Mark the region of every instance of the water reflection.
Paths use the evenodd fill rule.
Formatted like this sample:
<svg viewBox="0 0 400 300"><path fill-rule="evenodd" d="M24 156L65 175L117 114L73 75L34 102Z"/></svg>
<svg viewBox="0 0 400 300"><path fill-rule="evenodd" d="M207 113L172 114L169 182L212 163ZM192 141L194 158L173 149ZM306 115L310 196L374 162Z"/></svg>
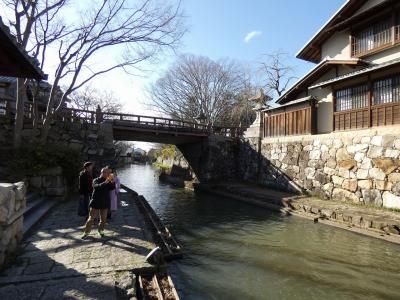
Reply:
<svg viewBox="0 0 400 300"><path fill-rule="evenodd" d="M199 196L182 189L174 189L167 185L159 182L150 166L133 165L119 170L122 182L144 195L162 219L171 229L183 246L187 254L183 260L173 263L171 268L176 285L185 299L400 299L400 247L380 241L294 217L286 217L246 204L208 195Z"/></svg>

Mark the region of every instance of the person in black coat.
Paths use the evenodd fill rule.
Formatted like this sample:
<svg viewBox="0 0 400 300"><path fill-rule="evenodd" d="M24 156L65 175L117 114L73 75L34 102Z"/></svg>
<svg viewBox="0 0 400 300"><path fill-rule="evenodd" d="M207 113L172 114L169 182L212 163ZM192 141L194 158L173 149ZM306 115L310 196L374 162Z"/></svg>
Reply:
<svg viewBox="0 0 400 300"><path fill-rule="evenodd" d="M79 177L79 188L78 186L80 198L79 202L78 213L79 216L84 216L87 218L89 214L89 200L93 191L92 182L93 184L93 175L92 177L93 163L91 162L86 162L83 166L83 170L80 172Z"/></svg>
<svg viewBox="0 0 400 300"><path fill-rule="evenodd" d="M89 216L85 225L85 229L84 234L82 237L83 238L87 237L91 231L91 230L95 216L98 214L100 215L100 222L98 227L98 231L100 236L104 236L104 231L105 225L107 221L107 213L110 207L110 191L115 189L115 184L111 176L111 171L107 168L102 168L100 177L93 180L93 192L92 197L89 204L90 209Z"/></svg>

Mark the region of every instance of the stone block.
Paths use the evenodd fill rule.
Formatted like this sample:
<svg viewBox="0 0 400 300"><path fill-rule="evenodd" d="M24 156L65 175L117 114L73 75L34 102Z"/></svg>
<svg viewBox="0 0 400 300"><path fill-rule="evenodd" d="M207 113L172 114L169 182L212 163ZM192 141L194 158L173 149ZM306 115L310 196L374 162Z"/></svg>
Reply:
<svg viewBox="0 0 400 300"><path fill-rule="evenodd" d="M369 170L369 174L370 178L377 180L384 180L386 176L386 174L379 168L373 168Z"/></svg>
<svg viewBox="0 0 400 300"><path fill-rule="evenodd" d="M400 182L400 173L392 173L388 175L388 181L389 181L393 183L395 183Z"/></svg>
<svg viewBox="0 0 400 300"><path fill-rule="evenodd" d="M393 208L400 209L400 196L397 196L390 192L386 191L385 191L382 196L383 200L383 206L387 208Z"/></svg>
<svg viewBox="0 0 400 300"><path fill-rule="evenodd" d="M365 157L365 155L366 154L362 153L359 152L355 154L354 159L356 161L359 163L361 163Z"/></svg>
<svg viewBox="0 0 400 300"><path fill-rule="evenodd" d="M372 187L372 180L359 180L358 183L358 187L361 189L371 189Z"/></svg>
<svg viewBox="0 0 400 300"><path fill-rule="evenodd" d="M90 149L86 152L90 155L96 155L97 154L97 150L95 149Z"/></svg>
<svg viewBox="0 0 400 300"><path fill-rule="evenodd" d="M396 139L394 142L394 145L393 145L395 149L396 149L400 150L400 139Z"/></svg>
<svg viewBox="0 0 400 300"><path fill-rule="evenodd" d="M316 172L315 168L307 167L306 169L305 167L304 173L307 179L314 179L315 172Z"/></svg>
<svg viewBox="0 0 400 300"><path fill-rule="evenodd" d="M337 165L336 160L334 159L330 159L326 162L325 166L329 168L335 169Z"/></svg>
<svg viewBox="0 0 400 300"><path fill-rule="evenodd" d="M396 136L392 135L384 135L382 138L382 146L386 148L390 148L394 146L394 142L396 138Z"/></svg>
<svg viewBox="0 0 400 300"><path fill-rule="evenodd" d="M360 200L354 193L340 188L335 188L332 193L332 198L342 201L350 201L354 203L358 203Z"/></svg>
<svg viewBox="0 0 400 300"><path fill-rule="evenodd" d="M338 171L338 176L345 178L348 178L346 179L350 178L350 171L347 169L343 168L339 168Z"/></svg>
<svg viewBox="0 0 400 300"><path fill-rule="evenodd" d="M400 157L400 150L387 149L384 156L389 158L393 158L396 159Z"/></svg>
<svg viewBox="0 0 400 300"><path fill-rule="evenodd" d="M357 162L353 159L350 159L346 160L341 160L338 162L338 166L341 168L348 170L351 170L357 167Z"/></svg>
<svg viewBox="0 0 400 300"><path fill-rule="evenodd" d="M94 133L90 134L87 136L88 139L97 140L98 136L97 134L92 134Z"/></svg>
<svg viewBox="0 0 400 300"><path fill-rule="evenodd" d="M40 189L42 186L42 176L34 176L30 178L30 182L29 180L31 186L36 189Z"/></svg>
<svg viewBox="0 0 400 300"><path fill-rule="evenodd" d="M367 136L363 137L362 137L360 142L363 144L369 144L371 141L371 137Z"/></svg>
<svg viewBox="0 0 400 300"><path fill-rule="evenodd" d="M390 159L373 159L373 163L375 168L379 168L380 169L387 175L399 168L400 164L400 160Z"/></svg>
<svg viewBox="0 0 400 300"><path fill-rule="evenodd" d="M383 138L382 136L373 136L370 143L371 144L375 146L382 146L382 142Z"/></svg>
<svg viewBox="0 0 400 300"><path fill-rule="evenodd" d="M368 151L367 157L368 156L370 158L379 158L383 156L383 152L384 148L382 147L375 146L371 146Z"/></svg>
<svg viewBox="0 0 400 300"><path fill-rule="evenodd" d="M332 176L332 181L335 186L342 186L344 179L343 177L336 176Z"/></svg>
<svg viewBox="0 0 400 300"><path fill-rule="evenodd" d="M400 182L399 182L395 184L394 185L392 189L392 191L395 195L400 196Z"/></svg>
<svg viewBox="0 0 400 300"><path fill-rule="evenodd" d="M356 178L359 179L364 179L368 178L369 171L365 169L358 169L356 174Z"/></svg>
<svg viewBox="0 0 400 300"><path fill-rule="evenodd" d="M0 224L6 224L8 219L8 209L6 207L2 206L0 206Z"/></svg>
<svg viewBox="0 0 400 300"><path fill-rule="evenodd" d="M337 161L348 160L352 159L352 158L349 154L345 148L341 148L337 150L336 155L336 159Z"/></svg>
<svg viewBox="0 0 400 300"><path fill-rule="evenodd" d="M379 207L382 206L382 196L380 191L375 189L365 189L363 190L362 191L362 195L364 202L365 203L372 204Z"/></svg>
<svg viewBox="0 0 400 300"><path fill-rule="evenodd" d="M70 142L68 146L71 150L77 151L81 151L83 147L84 146L80 143Z"/></svg>
<svg viewBox="0 0 400 300"><path fill-rule="evenodd" d="M368 170L372 168L372 161L371 159L366 157L367 158L364 158L360 166L361 170L362 169Z"/></svg>
<svg viewBox="0 0 400 300"><path fill-rule="evenodd" d="M333 147L337 149L341 148L342 146L343 148L343 143L341 139L334 139L333 142Z"/></svg>
<svg viewBox="0 0 400 300"><path fill-rule="evenodd" d="M358 184L357 180L355 179L346 179L343 181L342 188L348 190L352 192L355 192L357 190Z"/></svg>
<svg viewBox="0 0 400 300"><path fill-rule="evenodd" d="M323 170L325 174L330 175L330 176L335 175L336 172L334 168L324 167L324 168Z"/></svg>
<svg viewBox="0 0 400 300"><path fill-rule="evenodd" d="M393 183L388 181L387 181L378 180L374 182L375 188L378 190L386 191L390 191L392 189Z"/></svg>
<svg viewBox="0 0 400 300"><path fill-rule="evenodd" d="M310 151L309 158L312 160L319 160L321 157L321 151L319 150L312 150L314 151Z"/></svg>

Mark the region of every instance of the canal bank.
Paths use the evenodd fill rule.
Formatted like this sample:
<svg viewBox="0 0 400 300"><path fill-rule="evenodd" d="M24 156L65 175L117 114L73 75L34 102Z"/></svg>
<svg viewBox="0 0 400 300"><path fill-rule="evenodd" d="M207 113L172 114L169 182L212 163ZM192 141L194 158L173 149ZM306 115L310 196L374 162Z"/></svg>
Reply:
<svg viewBox="0 0 400 300"><path fill-rule="evenodd" d="M222 183L218 184L201 184L196 186L196 191L208 193L247 203L289 215L293 215L301 217L350 231L394 243L400 244L400 213L396 211L392 210L362 205L357 205L346 202L342 202L331 200L324 200L313 197L299 196L249 183Z"/></svg>
<svg viewBox="0 0 400 300"><path fill-rule="evenodd" d="M397 299L400 294L400 267L398 263L400 256L399 246L313 222L306 219L290 217L246 203L208 194L195 194L191 191L173 187L159 181L155 171L151 166L127 166L119 171L121 180L139 193L144 195L163 222L172 232L184 249L184 259L169 263L169 271L181 298L186 299L344 299Z"/></svg>

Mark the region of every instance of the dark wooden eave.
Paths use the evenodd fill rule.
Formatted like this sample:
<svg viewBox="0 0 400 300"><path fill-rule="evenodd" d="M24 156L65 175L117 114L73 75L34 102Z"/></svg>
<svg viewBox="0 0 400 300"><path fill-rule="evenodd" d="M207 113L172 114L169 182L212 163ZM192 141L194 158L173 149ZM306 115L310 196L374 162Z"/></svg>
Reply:
<svg viewBox="0 0 400 300"><path fill-rule="evenodd" d="M5 76L23 78L30 78L34 79L41 80L46 78L46 76L40 69L37 65L37 61L31 58L21 46L17 42L14 36L12 36L7 26L5 26L0 17L0 75Z"/></svg>
<svg viewBox="0 0 400 300"><path fill-rule="evenodd" d="M304 76L299 80L280 97L275 101L278 104L284 104L289 102L296 98L300 92L308 90L308 86L317 80L332 68L336 66L343 65L350 66L348 67L367 66L368 63L360 59L349 59L351 60L341 59L337 60L333 59L325 59L313 68L309 73Z"/></svg>
<svg viewBox="0 0 400 300"><path fill-rule="evenodd" d="M317 63L321 60L321 48L322 44L328 40L335 32L334 30L330 30L330 28L339 23L349 18L369 0L348 0L339 10L311 39L296 56L297 58L312 62Z"/></svg>

